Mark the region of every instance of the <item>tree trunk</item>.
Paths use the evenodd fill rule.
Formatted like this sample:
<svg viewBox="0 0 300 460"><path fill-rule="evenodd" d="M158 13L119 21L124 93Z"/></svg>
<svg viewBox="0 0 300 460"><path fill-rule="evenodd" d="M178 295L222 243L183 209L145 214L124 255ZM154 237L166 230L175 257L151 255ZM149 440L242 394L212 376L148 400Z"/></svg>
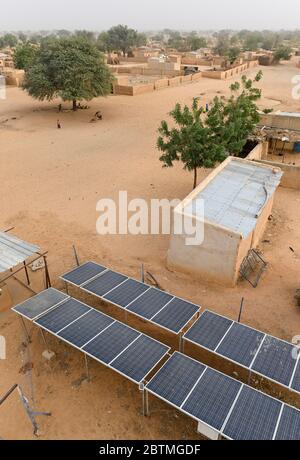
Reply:
<svg viewBox="0 0 300 460"><path fill-rule="evenodd" d="M77 111L77 101L75 100L73 100L73 111Z"/></svg>
<svg viewBox="0 0 300 460"><path fill-rule="evenodd" d="M193 189L195 189L197 185L197 168L194 168L194 182Z"/></svg>

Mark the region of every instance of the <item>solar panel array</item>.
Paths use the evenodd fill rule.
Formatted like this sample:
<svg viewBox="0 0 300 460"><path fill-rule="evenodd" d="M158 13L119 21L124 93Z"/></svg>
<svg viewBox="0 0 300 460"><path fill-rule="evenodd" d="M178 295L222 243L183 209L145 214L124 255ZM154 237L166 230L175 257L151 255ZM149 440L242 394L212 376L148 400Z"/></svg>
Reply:
<svg viewBox="0 0 300 460"><path fill-rule="evenodd" d="M281 439L300 440L300 411L256 390L203 364L176 351L161 368L146 386L146 390L166 402L229 439L240 440L264 440Z"/></svg>
<svg viewBox="0 0 300 460"><path fill-rule="evenodd" d="M117 272L113 271L93 262L88 262L60 277L66 282L72 284L95 296L139 317L178 335L192 319L200 309L200 307L141 282L135 280Z"/></svg>
<svg viewBox="0 0 300 460"><path fill-rule="evenodd" d="M206 309L199 318L188 331L184 334L183 339L202 347L227 359L242 366L250 371L260 375L270 380L286 387L293 391L300 393L300 348L287 342L263 333L259 331L216 314Z"/></svg>
<svg viewBox="0 0 300 460"><path fill-rule="evenodd" d="M31 321L35 324L105 365L116 371L139 385L169 351L169 347L94 309L83 303L56 290L51 288L33 297L13 308L14 311Z"/></svg>

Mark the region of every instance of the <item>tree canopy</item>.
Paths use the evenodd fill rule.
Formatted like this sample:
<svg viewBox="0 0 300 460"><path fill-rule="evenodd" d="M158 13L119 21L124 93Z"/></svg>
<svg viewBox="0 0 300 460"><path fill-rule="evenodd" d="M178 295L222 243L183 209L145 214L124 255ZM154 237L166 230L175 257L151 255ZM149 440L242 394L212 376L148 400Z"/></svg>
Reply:
<svg viewBox="0 0 300 460"><path fill-rule="evenodd" d="M17 45L17 46L14 52L13 58L14 60L14 64L17 69L25 69L29 68L32 64L34 60L37 50L36 46L28 42Z"/></svg>
<svg viewBox="0 0 300 460"><path fill-rule="evenodd" d="M105 63L103 56L97 48L88 39L81 37L46 39L42 41L40 46L37 50L32 63L26 70L24 88L32 97L41 100L51 100L56 97L60 97L63 101L73 101L73 109L76 110L77 106L77 101L84 100L90 100L95 97L107 95L111 90L112 76L109 69Z"/></svg>
<svg viewBox="0 0 300 460"><path fill-rule="evenodd" d="M260 115L256 103L261 97L261 90L254 85L262 79L262 72L259 72L253 80L243 76L240 82L236 82L231 85L232 95L228 98L215 96L208 113L204 114L195 98L191 109L186 105L182 108L179 102L170 114L174 122L174 126L170 128L165 120L162 121L158 131L159 135L157 142L158 149L164 153L159 158L165 167L172 167L175 161L181 161L187 171L194 171L194 189L197 183L197 170L202 167L211 168L217 163L222 161L229 155L240 155L249 137L254 134L256 127L260 120Z"/></svg>
<svg viewBox="0 0 300 460"><path fill-rule="evenodd" d="M281 45L274 51L274 59L277 63L281 61L282 60L290 60L292 55L292 51L291 47L287 46Z"/></svg>
<svg viewBox="0 0 300 460"><path fill-rule="evenodd" d="M183 108L178 102L174 109L170 114L175 123L174 127L170 128L165 120L162 121L158 131L159 135L157 142L157 148L163 152L160 159L164 167L172 167L175 161L180 161L184 164L184 169L194 172L194 182L193 187L195 188L197 184L197 169L203 167L210 168L214 167L217 162L223 161L226 157L225 148L219 140L211 126L206 123L206 119L201 117L201 112L197 99L194 99L191 109L186 104Z"/></svg>
<svg viewBox="0 0 300 460"><path fill-rule="evenodd" d="M12 47L11 48L16 46L18 42L18 37L14 34L8 33L0 37L0 48L8 47Z"/></svg>
<svg viewBox="0 0 300 460"><path fill-rule="evenodd" d="M106 32L98 37L98 41L102 46L107 48L103 50L108 52L115 51L122 51L124 56L130 51L132 47L137 46L141 46L146 44L147 39L145 35L141 34L125 25L118 25L111 28Z"/></svg>
<svg viewBox="0 0 300 460"><path fill-rule="evenodd" d="M246 143L250 135L254 133L256 127L260 120L260 114L256 103L261 97L261 90L254 85L262 79L262 72L260 71L253 80L243 76L241 82L234 82L230 88L233 94L228 98L216 96L207 117L207 123L219 138L228 154L238 155L242 150Z"/></svg>

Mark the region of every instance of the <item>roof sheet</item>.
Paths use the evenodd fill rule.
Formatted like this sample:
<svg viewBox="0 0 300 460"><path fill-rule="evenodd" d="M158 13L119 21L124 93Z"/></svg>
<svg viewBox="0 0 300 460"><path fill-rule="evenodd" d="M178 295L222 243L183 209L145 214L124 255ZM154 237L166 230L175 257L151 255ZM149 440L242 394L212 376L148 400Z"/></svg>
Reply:
<svg viewBox="0 0 300 460"><path fill-rule="evenodd" d="M185 206L184 212L189 214L201 216L200 212L202 207L200 200L204 200L204 219L241 234L243 238L247 237L255 227L257 222L257 218L264 206L274 193L280 182L282 175L281 171L264 167L253 163L232 159L195 197L194 199Z"/></svg>
<svg viewBox="0 0 300 460"><path fill-rule="evenodd" d="M19 239L8 233L0 232L0 273L1 273L13 268L20 263L24 262L28 258L40 251L39 247L26 242Z"/></svg>

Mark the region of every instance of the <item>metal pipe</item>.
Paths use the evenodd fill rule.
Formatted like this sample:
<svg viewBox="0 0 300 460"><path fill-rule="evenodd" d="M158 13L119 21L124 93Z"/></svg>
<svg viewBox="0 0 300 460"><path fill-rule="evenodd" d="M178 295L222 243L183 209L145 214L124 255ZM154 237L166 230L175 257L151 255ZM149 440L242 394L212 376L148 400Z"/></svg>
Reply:
<svg viewBox="0 0 300 460"><path fill-rule="evenodd" d="M8 391L0 400L0 407L5 401L13 392L18 386L17 384L16 384L12 386Z"/></svg>
<svg viewBox="0 0 300 460"><path fill-rule="evenodd" d="M238 319L238 323L239 323L241 322L241 318L243 310L244 302L244 297L242 297L240 308L240 310Z"/></svg>
<svg viewBox="0 0 300 460"><path fill-rule="evenodd" d="M26 276L26 278L28 286L30 286L31 283L30 282L29 275L27 267L25 263L25 260L23 263Z"/></svg>

